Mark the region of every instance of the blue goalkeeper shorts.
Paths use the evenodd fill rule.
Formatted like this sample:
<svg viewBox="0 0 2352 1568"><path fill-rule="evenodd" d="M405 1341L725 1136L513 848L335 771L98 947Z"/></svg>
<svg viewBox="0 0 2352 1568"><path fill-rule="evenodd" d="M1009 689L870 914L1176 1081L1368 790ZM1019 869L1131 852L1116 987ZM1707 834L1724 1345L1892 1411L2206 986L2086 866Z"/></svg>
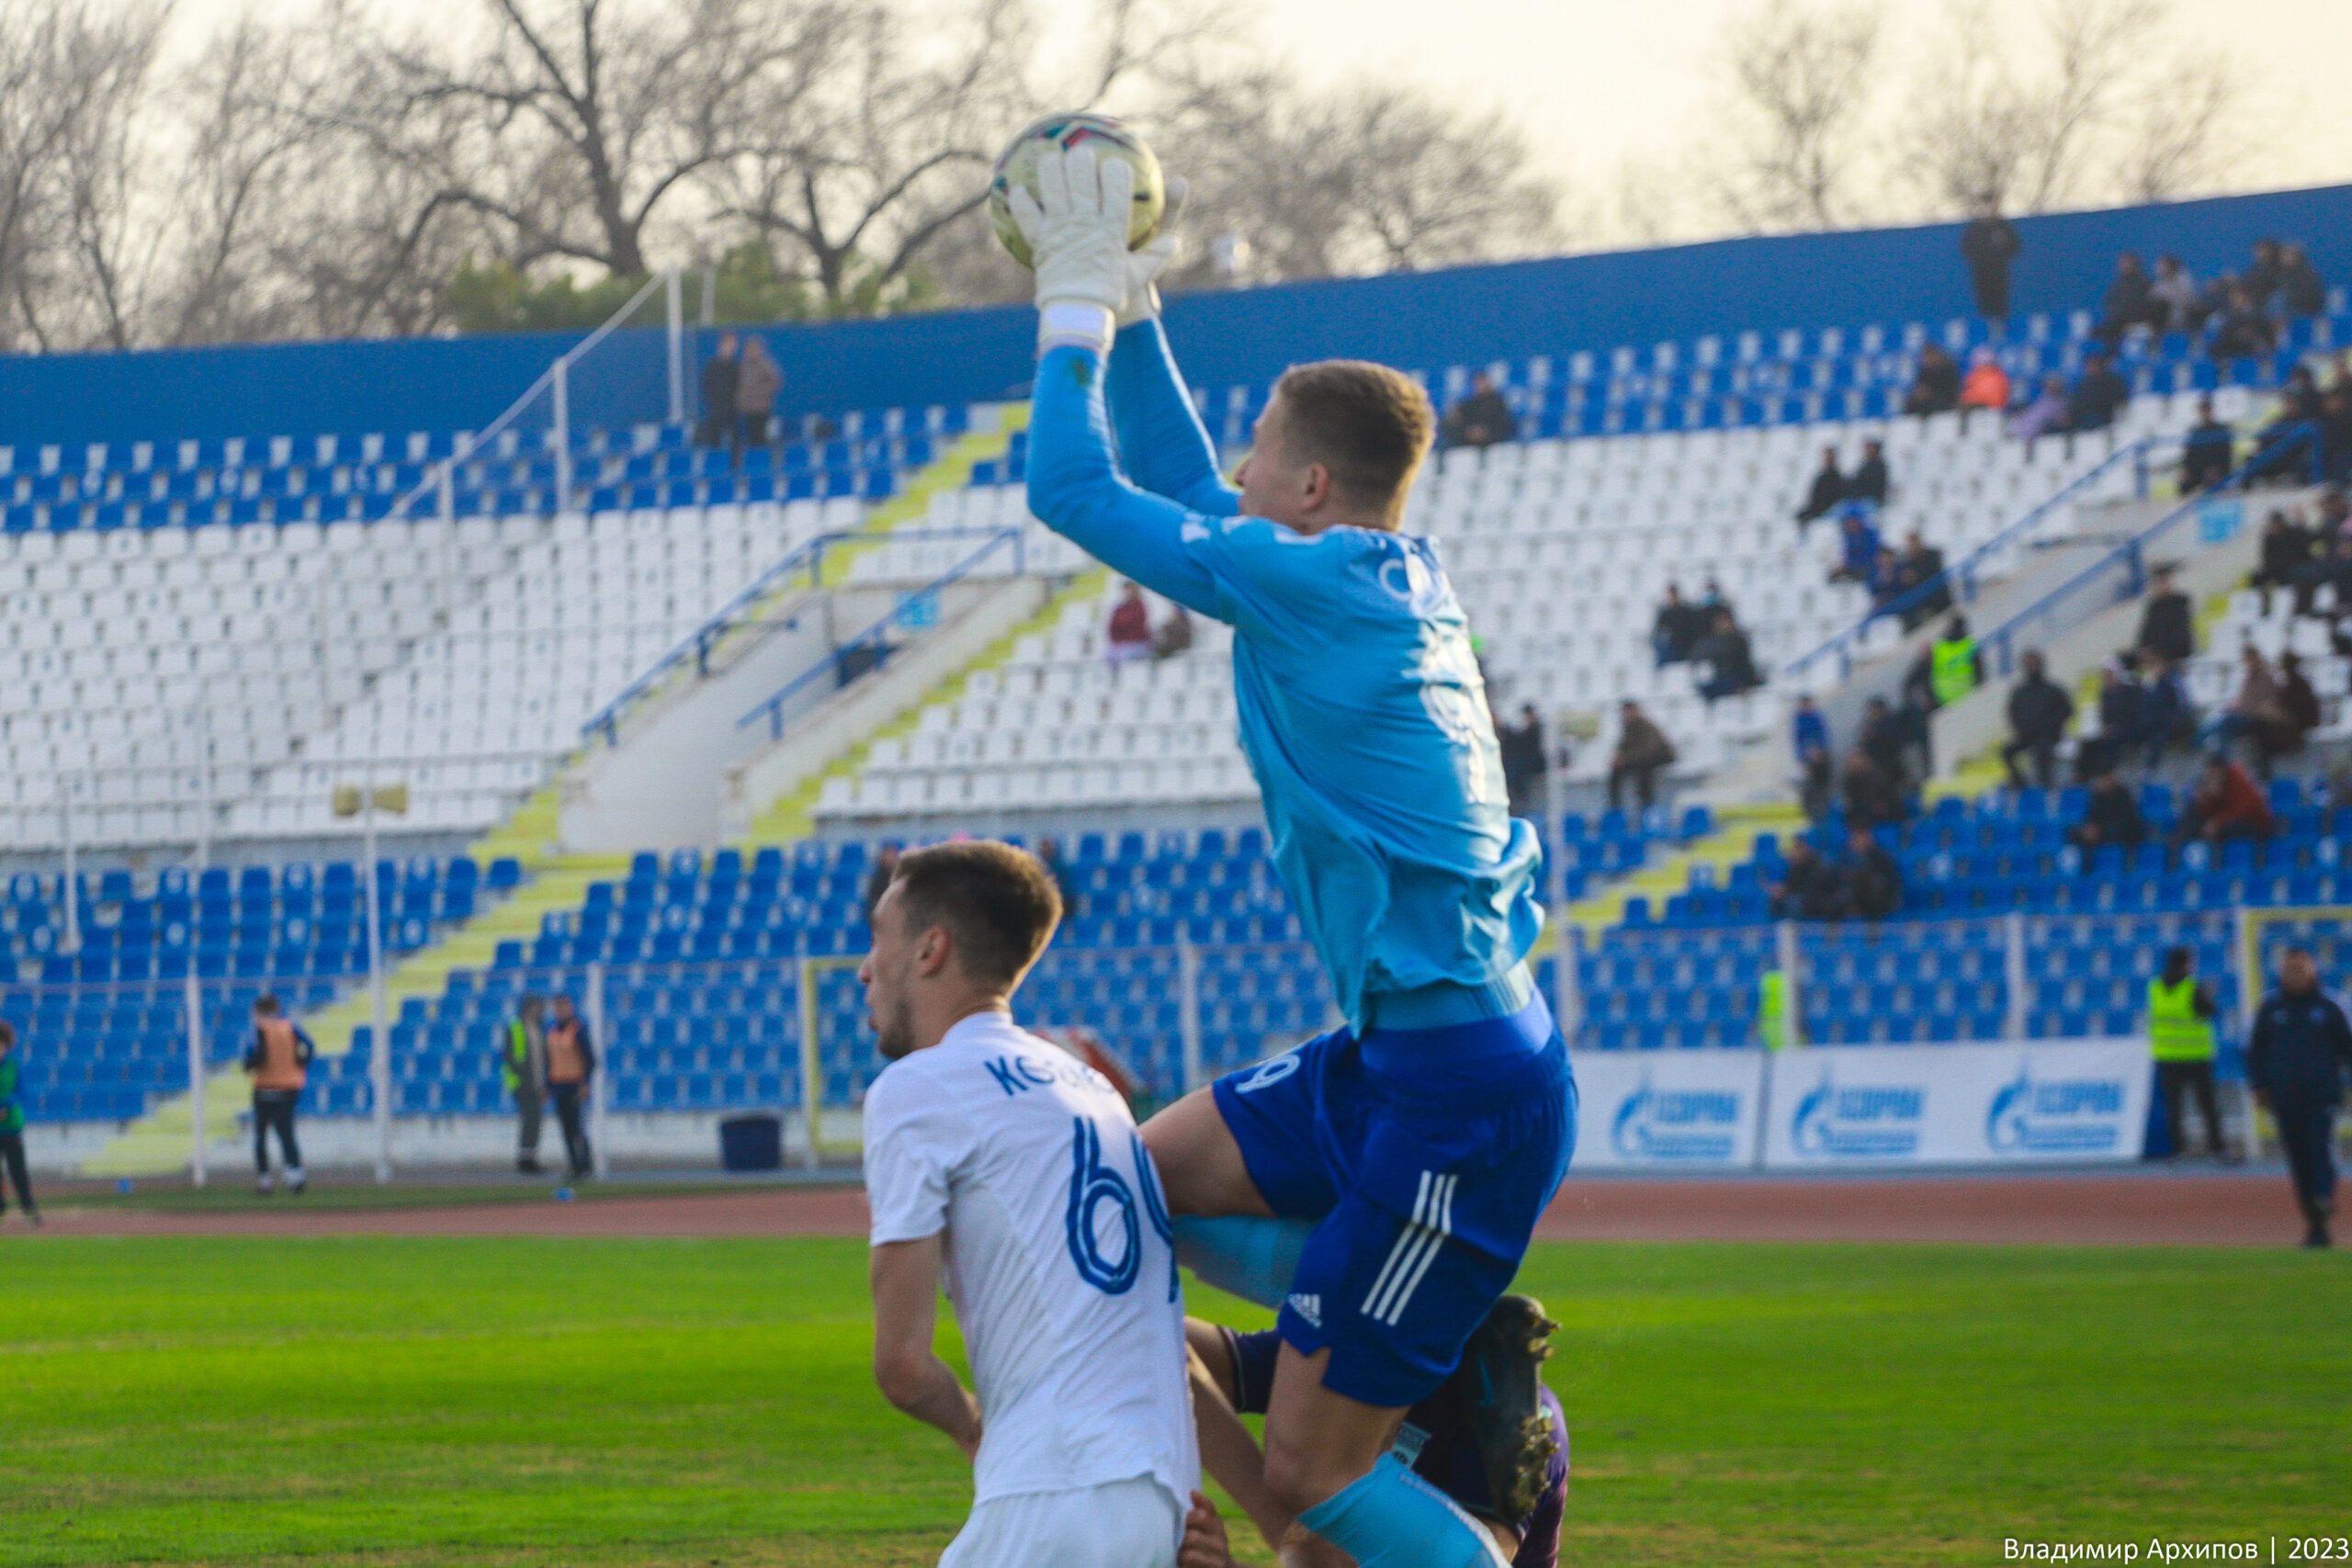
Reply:
<svg viewBox="0 0 2352 1568"><path fill-rule="evenodd" d="M1337 1031L1213 1083L1214 1099L1261 1195L1278 1217L1317 1222L1277 1321L1284 1340L1304 1354L1331 1348L1323 1385L1343 1395L1378 1407L1408 1407L1433 1393L1457 1365L1464 1344L1515 1276L1537 1220L1561 1184L1574 1149L1577 1097L1566 1046L1539 995L1510 1016L1429 1029Z"/></svg>

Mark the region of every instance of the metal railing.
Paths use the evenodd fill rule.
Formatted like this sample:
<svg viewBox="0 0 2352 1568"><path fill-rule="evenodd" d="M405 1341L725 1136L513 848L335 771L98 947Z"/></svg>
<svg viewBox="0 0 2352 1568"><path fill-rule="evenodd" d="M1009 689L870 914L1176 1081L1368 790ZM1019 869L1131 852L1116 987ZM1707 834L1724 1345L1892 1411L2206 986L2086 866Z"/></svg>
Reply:
<svg viewBox="0 0 2352 1568"><path fill-rule="evenodd" d="M1012 558L1012 577L1026 575L1024 531L1017 527L990 532L988 541L942 575L901 596L893 609L848 638L738 718L736 728L740 730L764 717L769 723L771 739L782 739L785 703L821 678L844 669L843 655L863 648L875 655L871 669L881 669L891 651L888 630L901 622L910 604L933 599L945 589L973 574L984 559L1010 544ZM882 539L917 538L916 533L893 534Z"/></svg>

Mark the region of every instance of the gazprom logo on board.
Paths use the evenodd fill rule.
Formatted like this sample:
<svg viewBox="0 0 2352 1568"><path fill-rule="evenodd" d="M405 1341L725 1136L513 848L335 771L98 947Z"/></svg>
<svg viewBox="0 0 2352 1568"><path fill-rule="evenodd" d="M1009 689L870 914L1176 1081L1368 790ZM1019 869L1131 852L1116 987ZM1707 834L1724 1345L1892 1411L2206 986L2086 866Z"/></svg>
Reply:
<svg viewBox="0 0 2352 1568"><path fill-rule="evenodd" d="M1734 1158L1742 1097L1736 1091L1711 1089L1657 1091L1645 1074L1639 1086L1622 1101L1611 1121L1611 1143L1617 1156L1629 1160L1676 1162L1724 1162Z"/></svg>
<svg viewBox="0 0 2352 1568"><path fill-rule="evenodd" d="M1799 1100L1792 1119L1792 1144L1799 1155L1833 1159L1883 1159L1909 1157L1919 1148L1927 1089L1916 1084L1839 1086L1826 1071L1816 1087Z"/></svg>
<svg viewBox="0 0 2352 1568"><path fill-rule="evenodd" d="M2034 1078L2030 1063L2022 1063L2018 1076L1996 1090L1988 1106L1985 1135L1989 1146L1999 1155L2097 1154L2115 1151L2123 1138L2122 1116L2127 1098L2126 1086L2115 1077Z"/></svg>

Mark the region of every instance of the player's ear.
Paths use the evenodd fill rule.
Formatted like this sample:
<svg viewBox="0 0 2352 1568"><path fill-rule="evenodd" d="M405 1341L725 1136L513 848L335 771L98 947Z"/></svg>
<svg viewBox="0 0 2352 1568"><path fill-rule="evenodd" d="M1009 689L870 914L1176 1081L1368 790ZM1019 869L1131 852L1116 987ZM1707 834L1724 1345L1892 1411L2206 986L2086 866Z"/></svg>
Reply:
<svg viewBox="0 0 2352 1568"><path fill-rule="evenodd" d="M944 926L934 925L926 929L917 942L914 957L914 970L917 975L927 977L938 974L946 964L952 955L953 942L950 934Z"/></svg>

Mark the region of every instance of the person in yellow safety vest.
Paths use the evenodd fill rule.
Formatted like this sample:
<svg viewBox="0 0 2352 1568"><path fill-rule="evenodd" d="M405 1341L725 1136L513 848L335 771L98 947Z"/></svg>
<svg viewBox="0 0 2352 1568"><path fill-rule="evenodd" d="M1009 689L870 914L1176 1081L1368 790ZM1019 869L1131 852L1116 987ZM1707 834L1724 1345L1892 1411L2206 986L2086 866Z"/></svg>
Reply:
<svg viewBox="0 0 2352 1568"><path fill-rule="evenodd" d="M253 1117L258 1193L266 1195L274 1190L267 1153L267 1137L272 1126L277 1131L289 1194L304 1192L307 1182L295 1130L296 1112L307 1078L307 1066L315 1055L315 1045L304 1031L284 1017L277 996L266 993L252 1004L256 1033L242 1063L253 1081Z"/></svg>
<svg viewBox="0 0 2352 1568"><path fill-rule="evenodd" d="M1781 970L1775 969L1764 972L1760 979L1758 1023L1762 1044L1769 1051L1779 1051L1789 1043L1786 976Z"/></svg>
<svg viewBox="0 0 2352 1568"><path fill-rule="evenodd" d="M501 1037L501 1062L505 1088L515 1101L518 1117L517 1170L525 1174L538 1174L542 1168L537 1157L547 1080L545 1035L542 1021L545 1005L543 998L532 993L521 998L516 1018L509 1021Z"/></svg>
<svg viewBox="0 0 2352 1568"><path fill-rule="evenodd" d="M1956 614L1948 620L1939 637L1931 645L1928 652L1929 685L1937 709L1951 706L1974 691L1983 680L1982 659L1974 640L1971 637L1964 616Z"/></svg>
<svg viewBox="0 0 2352 1568"><path fill-rule="evenodd" d="M584 1021L578 1018L571 997L558 994L553 1000L554 1020L546 1032L548 1081L564 1136L571 1179L580 1180L591 1174L592 1152L582 1120L582 1097L596 1068L596 1055Z"/></svg>
<svg viewBox="0 0 2352 1568"><path fill-rule="evenodd" d="M2175 946L2166 951L2161 974L2149 982L2149 1032L2171 1145L2176 1156L2188 1153L2183 1100L2193 1092L2203 1120L2210 1155L2221 1158L2224 1149L2217 1102L2214 1074L2216 1005L2208 987L2195 978L2193 953L2187 946Z"/></svg>

